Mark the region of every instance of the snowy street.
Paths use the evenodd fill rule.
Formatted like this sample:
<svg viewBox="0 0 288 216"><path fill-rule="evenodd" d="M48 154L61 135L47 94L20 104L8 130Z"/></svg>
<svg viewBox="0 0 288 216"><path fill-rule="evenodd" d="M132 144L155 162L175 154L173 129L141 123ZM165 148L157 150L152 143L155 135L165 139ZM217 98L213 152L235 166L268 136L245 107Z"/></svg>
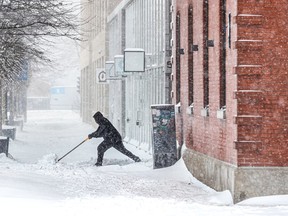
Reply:
<svg viewBox="0 0 288 216"><path fill-rule="evenodd" d="M28 111L28 122L24 124L23 132L17 129L16 140L10 140L9 151L11 158L6 158L5 154L0 154L0 200L1 206L0 211L2 215L25 215L34 216L45 215L49 216L66 215L107 215L167 216L199 215L228 216L259 215L288 216L288 195L284 196L261 197L247 200L235 205L228 191L216 192L197 181L187 170L183 161L179 160L174 166L167 168L154 170L152 164L152 155L143 147L139 147L128 144L124 145L133 153L141 158L142 162L136 163L114 149L110 149L105 153L103 167L95 167L97 148L102 139L90 139L64 158L59 163L55 163L56 159L64 155L86 138L89 133L93 132L95 128L82 122L77 112L50 110L48 111Z"/></svg>

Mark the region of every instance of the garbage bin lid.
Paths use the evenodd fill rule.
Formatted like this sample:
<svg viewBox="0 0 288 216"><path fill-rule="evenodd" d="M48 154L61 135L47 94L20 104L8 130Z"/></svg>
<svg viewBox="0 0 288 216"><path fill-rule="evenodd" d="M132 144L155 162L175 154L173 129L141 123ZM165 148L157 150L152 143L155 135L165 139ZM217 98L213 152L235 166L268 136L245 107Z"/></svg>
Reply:
<svg viewBox="0 0 288 216"><path fill-rule="evenodd" d="M13 129L17 127L6 125L2 125L2 129Z"/></svg>

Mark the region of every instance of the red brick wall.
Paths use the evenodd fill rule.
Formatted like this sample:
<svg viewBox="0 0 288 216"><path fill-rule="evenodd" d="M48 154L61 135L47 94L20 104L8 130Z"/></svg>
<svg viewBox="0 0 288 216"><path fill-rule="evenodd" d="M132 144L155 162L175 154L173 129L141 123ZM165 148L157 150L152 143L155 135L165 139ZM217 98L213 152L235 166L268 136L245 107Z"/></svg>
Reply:
<svg viewBox="0 0 288 216"><path fill-rule="evenodd" d="M288 137L287 133L288 125L287 110L288 95L287 86L288 82L287 71L288 67L287 60L288 49L287 40L288 1L284 0L275 1L267 0L244 0L238 2L238 16L234 17L238 28L238 41L234 44L238 51L238 65L253 64L260 67L236 67L235 69L238 79L238 91L235 96L238 101L238 130L238 142L235 147L238 149L238 164L241 166L288 166ZM249 119L241 117L243 115L260 116L257 118ZM258 15L256 16L246 16L245 14Z"/></svg>
<svg viewBox="0 0 288 216"><path fill-rule="evenodd" d="M217 159L241 166L288 166L288 160L288 103L288 68L287 53L288 48L287 37L288 33L287 22L288 1L284 0L275 1L267 0L251 0L227 1L227 11L226 18L230 12L232 18L231 35L231 50L227 43L226 79L226 89L227 93L226 106L226 119L217 119L217 112L219 108L220 86L220 0L209 0L209 40L214 40L214 47L209 47L209 117L200 116L203 108L203 1L189 0L175 0L174 5L174 15L179 11L181 18L181 46L185 52L181 57L181 113L176 115L178 141L185 143L187 147ZM188 66L188 55L190 48L188 41L188 7L191 3L193 10L193 29L194 45L198 45L198 51L193 51L194 109L194 114L187 114L186 110L189 105L188 98L189 85ZM176 81L174 75L173 86L174 93L176 89ZM174 46L173 56L177 55ZM173 74L175 71L175 60L173 66ZM175 42L175 32L173 38Z"/></svg>
<svg viewBox="0 0 288 216"><path fill-rule="evenodd" d="M230 64L230 70L227 70L227 119L217 119L217 110L220 109L220 32L220 0L209 0L209 40L214 40L214 47L209 47L209 102L210 112L208 117L201 116L201 109L203 109L203 46L203 1L176 1L174 13L180 12L181 18L181 46L185 49L185 54L181 56L181 113L177 114L177 133L179 138L183 135L183 141L187 147L221 160L234 164L236 164L236 152L233 141L236 139L236 126L233 122L233 113L235 109L235 103L233 97L233 91L236 87L236 82L232 67L233 63ZM194 112L192 115L185 112L189 105L188 100L189 83L188 70L188 55L191 49L188 43L188 6L192 4L193 12L193 44L198 46L198 51L192 52L193 58L194 102ZM183 130L181 130L181 119L183 119ZM173 80L174 88L176 80ZM173 55L175 57L175 48ZM227 61L233 58L229 57ZM175 67L175 60L173 66ZM175 33L174 38L175 41Z"/></svg>

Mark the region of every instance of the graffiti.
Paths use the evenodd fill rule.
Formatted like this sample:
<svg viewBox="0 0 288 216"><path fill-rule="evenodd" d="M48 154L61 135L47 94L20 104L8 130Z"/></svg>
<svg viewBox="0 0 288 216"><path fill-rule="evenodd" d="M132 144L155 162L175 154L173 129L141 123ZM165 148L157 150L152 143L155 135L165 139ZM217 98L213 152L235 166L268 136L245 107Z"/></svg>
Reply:
<svg viewBox="0 0 288 216"><path fill-rule="evenodd" d="M173 105L164 105L166 106L160 105L151 106L152 110L153 138L153 150L154 168L160 168L170 166L174 164L177 160L176 147L176 143L175 120L175 113Z"/></svg>

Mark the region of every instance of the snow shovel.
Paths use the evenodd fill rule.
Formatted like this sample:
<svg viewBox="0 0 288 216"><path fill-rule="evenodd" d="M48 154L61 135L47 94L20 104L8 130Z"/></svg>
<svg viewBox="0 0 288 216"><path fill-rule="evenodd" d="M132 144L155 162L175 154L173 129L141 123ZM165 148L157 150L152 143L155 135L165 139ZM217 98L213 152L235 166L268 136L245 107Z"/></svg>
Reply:
<svg viewBox="0 0 288 216"><path fill-rule="evenodd" d="M67 153L63 156L56 161L59 162L61 160L70 153L78 147L88 140L90 139L88 137L79 144Z"/></svg>

